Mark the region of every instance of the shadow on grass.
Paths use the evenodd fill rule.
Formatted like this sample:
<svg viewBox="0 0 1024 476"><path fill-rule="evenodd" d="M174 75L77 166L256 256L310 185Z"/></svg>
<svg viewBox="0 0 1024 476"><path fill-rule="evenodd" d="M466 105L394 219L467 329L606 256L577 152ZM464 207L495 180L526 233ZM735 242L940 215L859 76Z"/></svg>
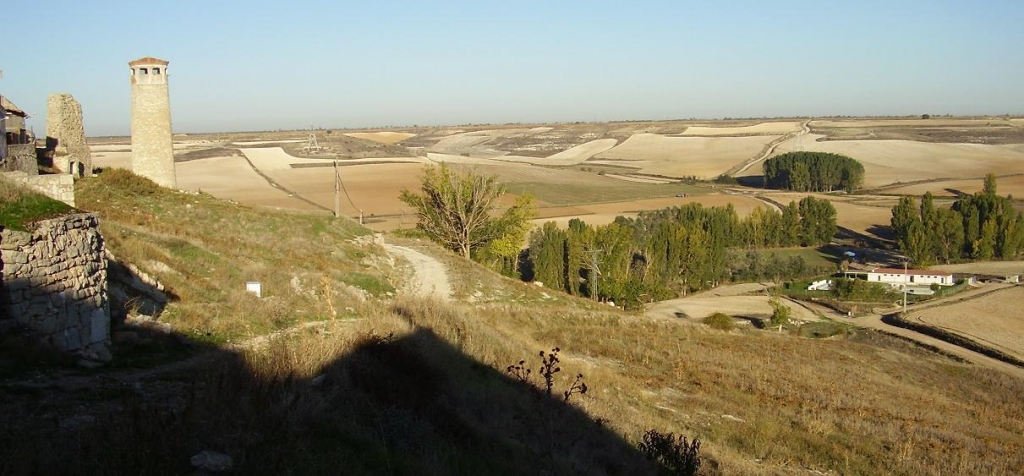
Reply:
<svg viewBox="0 0 1024 476"><path fill-rule="evenodd" d="M644 458L632 445L575 406L536 392L533 388L471 358L423 327L400 339L373 334L362 335L353 350L322 367L316 376L301 378L235 353L223 351L204 365L185 367L177 375L127 381L122 385L105 385L97 398L105 400L99 413L82 413L59 418L45 402L48 390L34 391L25 387L0 385L3 414L0 432L0 474L190 474L190 457L207 448L233 457L235 474L655 474L659 468ZM101 391L87 386L79 392Z"/></svg>

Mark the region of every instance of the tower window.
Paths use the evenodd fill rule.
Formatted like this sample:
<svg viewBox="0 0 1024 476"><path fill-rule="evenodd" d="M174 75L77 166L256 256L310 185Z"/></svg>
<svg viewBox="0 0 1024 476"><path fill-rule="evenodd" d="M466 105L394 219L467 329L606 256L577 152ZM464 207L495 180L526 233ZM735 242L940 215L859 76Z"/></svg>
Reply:
<svg viewBox="0 0 1024 476"><path fill-rule="evenodd" d="M158 75L162 74L160 68L153 68L153 74Z"/></svg>
<svg viewBox="0 0 1024 476"><path fill-rule="evenodd" d="M140 68L140 74L144 75L148 74L148 68Z"/></svg>

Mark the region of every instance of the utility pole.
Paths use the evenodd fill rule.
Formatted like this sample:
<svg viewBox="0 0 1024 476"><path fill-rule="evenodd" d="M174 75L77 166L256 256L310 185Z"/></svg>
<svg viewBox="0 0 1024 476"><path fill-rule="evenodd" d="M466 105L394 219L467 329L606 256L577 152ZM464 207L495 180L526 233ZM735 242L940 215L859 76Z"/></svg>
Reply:
<svg viewBox="0 0 1024 476"><path fill-rule="evenodd" d="M908 271L907 267L909 259L903 259L904 266L904 270L903 301L903 314L905 318L907 308L907 279Z"/></svg>
<svg viewBox="0 0 1024 476"><path fill-rule="evenodd" d="M340 178L340 172L338 166L338 162L336 159L333 163L334 169L335 186L334 197L334 217L339 219L340 215L340 191L341 187Z"/></svg>

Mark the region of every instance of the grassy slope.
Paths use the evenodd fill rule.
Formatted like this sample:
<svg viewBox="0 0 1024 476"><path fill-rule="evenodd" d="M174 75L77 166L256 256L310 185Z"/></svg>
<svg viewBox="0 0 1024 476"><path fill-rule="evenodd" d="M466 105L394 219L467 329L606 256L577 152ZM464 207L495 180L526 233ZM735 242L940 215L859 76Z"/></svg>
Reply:
<svg viewBox="0 0 1024 476"><path fill-rule="evenodd" d="M30 434L13 423L0 432L0 473L63 467L60 461L78 461L80 474L177 474L188 472L187 457L205 447L230 453L242 474L334 474L340 466L352 474L643 474L653 469L628 448L649 427L702 438L706 474L805 474L813 470L853 474L1019 474L1024 471L1024 426L1019 399L1024 382L990 371L961 364L874 332L858 332L823 341L759 331L726 333L670 320L651 320L499 277L435 248L423 247L449 265L458 297L445 304L408 298L368 302L354 311L362 320L344 320L273 339L267 347L230 356L223 365L149 381L132 391L111 390L74 393L76 414L91 414L91 406L111 405L128 410L77 434L47 434L48 425L29 419ZM286 292L291 275L327 275L340 282L355 273L374 275L359 263L374 253L345 243L359 229L313 216L252 210L205 197L150 190L127 177L112 175L85 183L79 199L85 209L101 209L110 248L141 266L157 260L176 271L152 270L181 297L165 318L195 336L207 331L228 337L269 330L324 313L324 300ZM556 392L565 388L577 372L583 373L591 392L572 398L573 407L545 403L505 376L505 367L524 359L536 366L538 349L562 348L562 371L555 380ZM278 299L249 300L238 285L258 271ZM91 442L108 442L109 458L81 458ZM0 402L19 402L7 390ZM23 414L57 411L33 407ZM324 384L312 385L316 375L324 375Z"/></svg>
<svg viewBox="0 0 1024 476"><path fill-rule="evenodd" d="M25 230L27 225L33 221L55 217L73 211L72 207L64 203L25 189L9 182L0 176L0 227L16 230Z"/></svg>
<svg viewBox="0 0 1024 476"><path fill-rule="evenodd" d="M367 248L355 245L349 240L370 233L349 220L335 220L326 216L274 211L232 204L209 196L172 192L118 169L112 169L93 179L80 180L76 199L82 209L98 212L107 247L116 257L158 277L178 299L167 308L161 318L182 333L207 341L224 342L267 333L301 322L331 317L332 308L340 317L355 316L360 302L346 287L353 284L375 295L393 291L386 275L388 270L374 266L373 255ZM264 299L257 299L245 291L246 281L261 281Z"/></svg>

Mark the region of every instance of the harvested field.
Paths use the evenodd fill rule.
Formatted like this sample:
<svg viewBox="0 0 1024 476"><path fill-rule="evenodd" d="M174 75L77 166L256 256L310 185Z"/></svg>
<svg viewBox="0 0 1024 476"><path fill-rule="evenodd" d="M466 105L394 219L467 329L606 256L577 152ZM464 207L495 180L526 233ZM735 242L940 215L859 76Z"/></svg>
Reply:
<svg viewBox="0 0 1024 476"><path fill-rule="evenodd" d="M387 144L394 144L415 136L417 134L410 133L394 132L385 131L381 132L346 133L347 136L360 139L369 140L375 142Z"/></svg>
<svg viewBox="0 0 1024 476"><path fill-rule="evenodd" d="M1024 313L1018 312L1024 305L1024 287L1017 286L980 297L945 306L939 306L912 313L909 318L932 326L941 328L964 336L984 345L1014 356L1019 359L1024 359Z"/></svg>
<svg viewBox="0 0 1024 476"><path fill-rule="evenodd" d="M293 143L297 143L306 142L307 139L282 139L280 140L263 140L243 141L239 141L231 142L232 145L245 146L257 146L273 144Z"/></svg>
<svg viewBox="0 0 1024 476"><path fill-rule="evenodd" d="M260 171L265 173L273 171L288 170L292 168L292 164L318 164L325 165L333 163L333 159L319 159L299 158L288 154L280 147L273 147L269 148L251 148L241 149L244 154Z"/></svg>
<svg viewBox="0 0 1024 476"><path fill-rule="evenodd" d="M634 175L604 174L605 177L636 183L657 184L667 184L676 182L676 180L671 179Z"/></svg>
<svg viewBox="0 0 1024 476"><path fill-rule="evenodd" d="M97 152L95 148L91 153L94 167L105 168L118 168L132 170L132 155L130 147L126 150L103 151Z"/></svg>
<svg viewBox="0 0 1024 476"><path fill-rule="evenodd" d="M929 191L936 196L955 197L959 194L972 194L983 190L983 179L956 179L931 181L898 187L885 188L884 193L889 194L920 196ZM1016 197L1024 197L1024 175L1014 175L1006 177L999 177L997 181L997 190L1000 195L1010 194ZM1024 163L1020 170L1024 173Z"/></svg>
<svg viewBox="0 0 1024 476"><path fill-rule="evenodd" d="M768 296L723 296L705 297L707 293L689 297L655 303L646 312L647 316L673 319L677 318L702 319L716 312L721 312L731 316L766 318L770 317L773 311L770 305ZM783 299L782 302L791 309L793 319L805 321L817 321L818 317L811 311L789 300Z"/></svg>
<svg viewBox="0 0 1024 476"><path fill-rule="evenodd" d="M760 135L771 134L776 135L799 131L801 122L767 122L754 125L735 127L695 126L688 127L682 134L684 136L731 136Z"/></svg>
<svg viewBox="0 0 1024 476"><path fill-rule="evenodd" d="M734 166L759 155L766 145L779 136L721 137L670 137L654 134L635 134L621 144L596 156L590 162L638 167L640 173L676 177L687 177L691 176L707 179L717 177Z"/></svg>
<svg viewBox="0 0 1024 476"><path fill-rule="evenodd" d="M244 158L237 156L212 158L190 161L176 164L177 185L180 189L201 191L222 199L228 199L251 205L304 210L316 210L316 208L271 185L262 177L258 175Z"/></svg>
<svg viewBox="0 0 1024 476"><path fill-rule="evenodd" d="M989 172L1000 174L1024 172L1024 154L1002 146L995 145L931 143L897 140L879 140L817 141L822 135L808 134L780 144L776 151L781 153L797 150L808 150L837 153L849 156L861 162L865 168L865 188L873 188L901 182L917 181L925 179L976 178L981 179Z"/></svg>
<svg viewBox="0 0 1024 476"><path fill-rule="evenodd" d="M946 265L939 265L934 268L936 268L956 273L969 273L999 275L1010 275L1015 274L1020 275L1024 275L1024 261L992 261L988 262L977 262Z"/></svg>
<svg viewBox="0 0 1024 476"><path fill-rule="evenodd" d="M1019 119L1008 120L1004 119L976 118L932 118L928 119L912 118L905 119L862 119L840 120L815 120L810 122L809 126L813 128L862 128L885 127L925 127L948 126L984 126L996 123L1011 123Z"/></svg>
<svg viewBox="0 0 1024 476"><path fill-rule="evenodd" d="M358 216L360 208L366 216L400 214L408 208L398 199L401 189L419 190L422 164L414 163L395 163L393 164L370 164L343 167L340 172L347 196L343 193L341 197L341 213L348 216ZM283 186L328 209L334 209L334 171L332 167L318 167L269 171L265 173Z"/></svg>
<svg viewBox="0 0 1024 476"><path fill-rule="evenodd" d="M684 205L688 203L699 203L706 207L733 205L739 216L746 217L754 208L767 206L762 202L746 196L734 195L716 195L699 195L682 198L671 197L634 200L622 202L583 204L562 207L552 206L543 207L538 210L540 218L534 220L535 225L541 225L546 222L553 221L562 228L567 228L570 220L574 218L578 218L591 225L603 225L613 222L617 216L623 216L631 218L636 217L639 211L648 210L659 210L670 207Z"/></svg>

